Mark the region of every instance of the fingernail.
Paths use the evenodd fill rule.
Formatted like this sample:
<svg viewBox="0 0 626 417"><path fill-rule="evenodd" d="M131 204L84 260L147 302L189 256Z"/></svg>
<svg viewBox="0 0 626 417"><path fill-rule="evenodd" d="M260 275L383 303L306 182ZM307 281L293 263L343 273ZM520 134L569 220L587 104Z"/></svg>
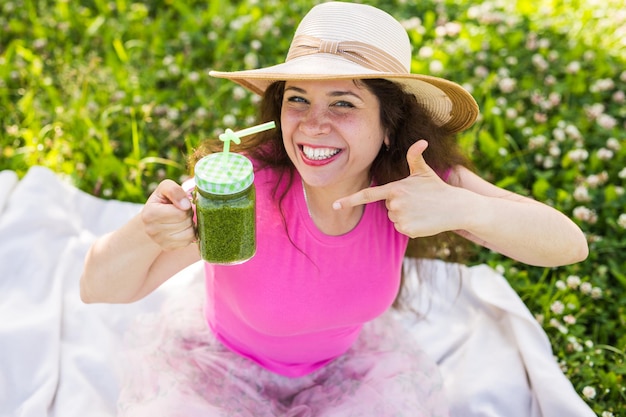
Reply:
<svg viewBox="0 0 626 417"><path fill-rule="evenodd" d="M342 207L341 203L339 202L334 202L332 206L334 210L340 210Z"/></svg>
<svg viewBox="0 0 626 417"><path fill-rule="evenodd" d="M185 210L186 210L191 208L191 204L189 200L185 198L186 199L181 199L179 202L181 208Z"/></svg>

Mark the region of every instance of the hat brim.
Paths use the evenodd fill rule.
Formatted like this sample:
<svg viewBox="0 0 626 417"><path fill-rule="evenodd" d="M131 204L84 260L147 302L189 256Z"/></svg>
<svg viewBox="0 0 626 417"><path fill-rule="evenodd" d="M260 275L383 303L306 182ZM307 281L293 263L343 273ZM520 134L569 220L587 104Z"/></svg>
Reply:
<svg viewBox="0 0 626 417"><path fill-rule="evenodd" d="M303 80L350 79L364 79L381 78L396 82L404 86L405 90L413 94L416 98L426 109L437 124L445 128L451 133L457 133L467 129L475 122L479 111L477 103L470 93L458 84L445 79L421 74L401 73L389 73L372 70L338 57L333 54L315 54L317 55L296 58L281 64L259 69L230 72L210 71L210 75L217 78L229 79L257 94L262 95L267 87L275 81Z"/></svg>

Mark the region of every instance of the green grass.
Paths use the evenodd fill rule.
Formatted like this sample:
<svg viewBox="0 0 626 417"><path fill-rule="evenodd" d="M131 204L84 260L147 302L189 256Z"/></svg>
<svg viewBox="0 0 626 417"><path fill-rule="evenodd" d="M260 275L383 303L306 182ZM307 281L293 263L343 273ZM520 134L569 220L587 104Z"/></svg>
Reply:
<svg viewBox="0 0 626 417"><path fill-rule="evenodd" d="M591 253L587 261L573 266L550 269L528 267L484 250L472 262L485 262L502 271L544 327L551 340L555 354L576 389L600 416L625 415L626 295L626 132L626 20L623 1L480 1L426 0L418 2L382 0L369 2L391 12L405 22L415 47L413 71L443 76L468 86L481 106L481 118L473 128L459 136L484 176L504 187L547 202L575 219L589 237ZM145 2L109 1L0 1L0 169L15 170L21 177L34 165L47 166L83 190L100 197L142 202L162 178L183 179L187 173L185 159L201 139L214 138L225 128L249 126L253 119L255 98L235 85L208 77L208 69L233 70L282 62L295 24L314 1L266 1L174 0Z"/></svg>

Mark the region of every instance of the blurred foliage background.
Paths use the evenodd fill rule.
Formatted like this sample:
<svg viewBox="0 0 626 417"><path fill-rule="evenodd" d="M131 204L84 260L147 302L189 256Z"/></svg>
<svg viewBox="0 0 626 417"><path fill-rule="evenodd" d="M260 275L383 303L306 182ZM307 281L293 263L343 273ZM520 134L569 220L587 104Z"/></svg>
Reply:
<svg viewBox="0 0 626 417"><path fill-rule="evenodd" d="M483 176L501 186L544 201L574 218L588 236L591 252L586 262L560 268L532 268L487 251L476 252L470 262L491 264L508 278L550 337L557 360L578 391L601 417L626 415L626 351L626 194L626 6L622 0L493 0L483 1L437 0L375 0L363 1L388 11L402 21L414 44L413 71L440 76L456 81L473 93L482 109L477 125L458 136ZM248 69L283 62L295 26L315 1L291 0L288 7L280 0L186 0L126 1L0 0L0 169L14 170L22 177L34 164L48 167L77 187L95 196L142 203L162 178L184 180L188 174L186 158L201 140L216 138L226 127L239 128L254 124L256 98L230 82L210 78L207 71Z"/></svg>

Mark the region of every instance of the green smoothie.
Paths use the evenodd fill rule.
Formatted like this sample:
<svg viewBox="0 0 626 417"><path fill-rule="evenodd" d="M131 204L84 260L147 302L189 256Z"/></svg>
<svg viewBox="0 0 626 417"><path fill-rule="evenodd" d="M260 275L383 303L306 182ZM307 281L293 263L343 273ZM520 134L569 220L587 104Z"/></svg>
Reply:
<svg viewBox="0 0 626 417"><path fill-rule="evenodd" d="M197 224L199 232L199 240L201 255L205 261L218 264L233 264L243 262L251 258L256 252L255 187L249 187L246 191L232 195L224 196L212 195L197 189L196 200Z"/></svg>
<svg viewBox="0 0 626 417"><path fill-rule="evenodd" d="M201 256L207 262L218 264L232 264L241 263L249 259L256 253L256 198L253 180L254 176L252 162L242 155L233 153L215 153L202 158L195 166L195 179L196 183L195 198L198 236Z"/></svg>

